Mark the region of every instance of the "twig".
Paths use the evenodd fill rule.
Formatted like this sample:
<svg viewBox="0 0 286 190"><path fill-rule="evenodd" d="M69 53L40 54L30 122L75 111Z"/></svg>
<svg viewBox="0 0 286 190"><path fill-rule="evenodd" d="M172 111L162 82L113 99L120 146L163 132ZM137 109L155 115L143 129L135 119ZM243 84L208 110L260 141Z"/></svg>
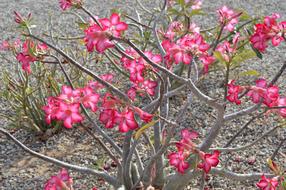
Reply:
<svg viewBox="0 0 286 190"><path fill-rule="evenodd" d="M223 169L217 168L212 168L210 172L212 174L222 176L228 178L232 180L241 181L255 181L260 179L262 175L266 176L267 177L274 177L274 175L273 174L261 173L257 173L243 174L235 173L231 171Z"/></svg>
<svg viewBox="0 0 286 190"><path fill-rule="evenodd" d="M259 114L258 115L251 118L238 132L234 135L232 137L226 144L224 147L225 148L229 147L230 144L233 143L236 138L246 129L249 125L250 124L256 119L261 117L265 112L263 112Z"/></svg>
<svg viewBox="0 0 286 190"><path fill-rule="evenodd" d="M152 15L152 12L145 7L144 7L140 1L141 0L136 0L136 1L139 5L141 9L147 12L147 13Z"/></svg>
<svg viewBox="0 0 286 190"><path fill-rule="evenodd" d="M274 160L278 153L280 149L286 141L286 138L285 138L283 139L282 139L278 146L273 153L271 157L271 160Z"/></svg>
<svg viewBox="0 0 286 190"><path fill-rule="evenodd" d="M155 19L154 22L152 29L153 34L155 38L156 43L162 57L164 60L164 57L166 53L159 39L159 37L157 31L157 24L159 20L163 15L165 13L167 6L167 2L168 4L167 0L164 0L164 3L163 7L160 12Z"/></svg>
<svg viewBox="0 0 286 190"><path fill-rule="evenodd" d="M34 156L46 161L57 165L63 167L73 170L83 173L90 174L92 174L98 177L102 178L113 186L118 187L119 185L118 181L116 179L105 172L102 172L88 168L70 164L59 160L42 154L34 151L29 148L23 144L7 131L2 128L0 128L0 132L5 135L14 142L25 151Z"/></svg>
<svg viewBox="0 0 286 190"><path fill-rule="evenodd" d="M153 29L149 26L144 24L139 21L138 21L134 18L126 14L124 16L129 19L133 21L137 24L139 24L139 25L144 27L148 29Z"/></svg>
<svg viewBox="0 0 286 190"><path fill-rule="evenodd" d="M244 150L248 148L253 146L254 145L258 142L262 140L267 136L269 135L274 131L280 127L282 126L279 125L271 129L266 132L260 137L251 143L243 146L231 148L222 148L218 147L209 149L212 150L218 150L222 152L231 152Z"/></svg>

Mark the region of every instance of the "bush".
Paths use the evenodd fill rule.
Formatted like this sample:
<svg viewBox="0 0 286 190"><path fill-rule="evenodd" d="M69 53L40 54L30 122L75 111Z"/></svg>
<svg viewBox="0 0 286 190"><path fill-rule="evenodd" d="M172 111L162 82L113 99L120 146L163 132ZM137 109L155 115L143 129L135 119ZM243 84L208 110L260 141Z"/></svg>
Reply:
<svg viewBox="0 0 286 190"><path fill-rule="evenodd" d="M245 63L257 58L262 59L269 45L276 46L285 43L286 21L280 21L278 13L262 18L255 18L242 11L236 11L224 6L217 11L218 19L217 26L202 30L191 20L199 14L201 20L206 14L201 9L201 1L165 1L161 8L155 9L150 19L150 11L140 5L147 14L144 22L118 10L113 10L109 18L98 18L88 11L81 0L60 0L60 6L63 11L71 10L82 21L77 23L83 37L57 36L46 35L46 40L35 33L31 15L24 17L15 11L15 20L21 30L25 41L3 42L2 49L11 51L21 66L17 71L18 77L8 73L4 76L6 89L3 93L14 111L13 115L8 115L13 125L37 130L43 132L50 128L58 129L62 126L68 129L81 126L97 141L103 150L112 160L117 169L115 174L105 167L103 171L69 164L35 152L29 149L4 129L0 130L29 153L65 168L93 175L106 181L107 188L124 189L183 189L192 181L198 181L200 189L209 189L204 183L208 175L217 175L234 180L260 180L256 186L261 189L286 189L285 171L273 161L286 139L283 139L271 157L267 159L267 164L272 173L260 173L238 174L222 166L228 161L222 155L240 151L245 151L276 130L284 130L286 111L286 98L279 93L279 87L275 84L282 75L286 67L286 61L271 80L260 77L257 70L247 70ZM245 146L233 146L235 140L250 123L263 114L279 117L279 124ZM196 102L203 108L211 109L215 114L214 119L204 135L195 131L199 126L185 126L186 115L191 113L189 106ZM227 141L216 143L223 127L227 127L231 121L246 115L255 115L243 127ZM66 169L62 169L59 174L46 182L45 189L72 189L73 182ZM206 80L213 76L217 83L222 83L222 88L218 88L218 98L212 98L199 87L200 82L214 82ZM123 134L125 140L119 145L106 131ZM61 49L55 38L63 43L71 40L75 42L67 49ZM238 107L235 112L229 108L239 105L247 105L254 104L244 108ZM77 12L86 13L90 20L86 21ZM255 84L244 82L247 77L255 80ZM96 135L86 125L93 125ZM179 93L183 97L178 101L174 100ZM25 123L18 123L20 117ZM98 64L92 66L93 61Z"/></svg>

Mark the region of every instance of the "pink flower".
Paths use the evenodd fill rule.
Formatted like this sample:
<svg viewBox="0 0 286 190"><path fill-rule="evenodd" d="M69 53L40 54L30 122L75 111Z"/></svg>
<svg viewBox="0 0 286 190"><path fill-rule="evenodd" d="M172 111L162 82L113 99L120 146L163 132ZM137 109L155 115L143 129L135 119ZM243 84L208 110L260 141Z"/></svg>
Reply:
<svg viewBox="0 0 286 190"><path fill-rule="evenodd" d="M106 30L111 31L113 35L117 37L120 37L122 32L128 29L128 25L124 22L122 22L120 21L120 17L117 13L113 13L110 17L110 19L104 18L99 20L100 23L102 24L104 32Z"/></svg>
<svg viewBox="0 0 286 190"><path fill-rule="evenodd" d="M114 47L114 44L109 40L108 33L102 30L97 24L94 24L88 28L83 32L85 32L85 36L84 40L86 44L87 50L90 52L94 51L94 46L98 52L101 53L106 49Z"/></svg>
<svg viewBox="0 0 286 190"><path fill-rule="evenodd" d="M137 107L134 108L134 109L137 114L139 115L140 119L144 121L146 123L148 123L152 121L153 117L153 115L148 113Z"/></svg>
<svg viewBox="0 0 286 190"><path fill-rule="evenodd" d="M113 13L110 18L110 19L106 18L100 19L99 20L101 27L99 26L95 23L85 30L85 38L84 38L88 51L90 52L94 51L94 46L98 52L101 53L105 51L105 50L114 46L113 42L110 41L109 36L112 35L116 37L120 37L122 32L128 29L128 25L124 22L121 22L120 19L119 15L117 13Z"/></svg>
<svg viewBox="0 0 286 190"><path fill-rule="evenodd" d="M157 82L150 80L145 80L144 82L139 84L140 86L139 88L146 91L149 95L154 96L155 94L155 89L157 86Z"/></svg>
<svg viewBox="0 0 286 190"><path fill-rule="evenodd" d="M29 12L26 18L23 18L21 15L21 14L15 11L14 12L15 16L14 21L19 24L25 24L25 22L29 22L31 19L32 14L30 13Z"/></svg>
<svg viewBox="0 0 286 190"><path fill-rule="evenodd" d="M117 113L115 117L116 117L115 121L118 123L119 127L119 131L122 132L128 132L129 130L133 130L137 128L138 128L138 124L136 120L135 121L134 113L131 109L126 108L123 112L119 113Z"/></svg>
<svg viewBox="0 0 286 190"><path fill-rule="evenodd" d="M97 90L104 88L104 87L105 86L100 83L96 81L92 81L88 83L88 86L94 90L96 91ZM108 74L104 74L100 76L101 79L107 82L111 83L113 82L113 78L114 78L113 74L109 73Z"/></svg>
<svg viewBox="0 0 286 190"><path fill-rule="evenodd" d="M266 16L263 23L260 23L256 24L254 28L255 30L254 34L250 37L250 42L252 43L253 47L257 49L261 52L265 52L266 49L268 45L267 44L270 39L271 41L273 46L277 46L284 40L283 36L285 32L285 21L279 22L278 24L277 19L281 17L279 15L274 13L270 16Z"/></svg>
<svg viewBox="0 0 286 190"><path fill-rule="evenodd" d="M226 6L224 6L217 11L219 13L220 19L219 17L221 24L224 24L226 29L231 32L235 30L234 29L235 26L238 22L238 17L241 15L236 13L231 9L230 9Z"/></svg>
<svg viewBox="0 0 286 190"><path fill-rule="evenodd" d="M230 62L231 58L233 57L236 52L237 44L238 43L240 34L238 33L237 32L233 39L231 43L227 41L222 42L224 43L218 45L216 49L216 50L220 52L226 62Z"/></svg>
<svg viewBox="0 0 286 190"><path fill-rule="evenodd" d="M133 101L134 101L136 97L136 93L137 91L136 87L131 87L127 92L128 97Z"/></svg>
<svg viewBox="0 0 286 190"><path fill-rule="evenodd" d="M44 187L44 190L63 190L61 189L71 190L72 188L73 181L71 177L69 175L66 169L63 168L56 176L52 176L46 183Z"/></svg>
<svg viewBox="0 0 286 190"><path fill-rule="evenodd" d="M183 24L177 21L175 21L171 23L168 28L166 32L160 31L159 32L163 34L164 38L169 39L167 40L171 40L173 41L176 34L177 33L183 31L184 26L183 25Z"/></svg>
<svg viewBox="0 0 286 190"><path fill-rule="evenodd" d="M194 131L190 132L189 130L185 129L181 131L181 135L182 139L177 143L176 144L177 147L179 151L181 151L188 150L188 151L193 149L195 145L192 141L193 140L197 138L198 137L198 133Z"/></svg>
<svg viewBox="0 0 286 190"><path fill-rule="evenodd" d="M10 47L10 45L8 41L4 40L0 45L0 50L8 50Z"/></svg>
<svg viewBox="0 0 286 190"><path fill-rule="evenodd" d="M168 66L169 67L171 66L173 62L176 64L182 63L186 64L190 64L194 56L202 57L202 60L204 60L206 65L210 64L211 60L212 59L204 59L203 57L207 58L206 57L207 51L210 47L210 45L206 43L202 36L198 33L194 32L195 33L185 35L185 36L176 41L176 43L173 42L169 40L166 40L162 41L162 45L166 52L165 59ZM207 71L207 66L206 69Z"/></svg>
<svg viewBox="0 0 286 190"><path fill-rule="evenodd" d="M248 96L251 98L252 102L257 103L259 103L262 97L263 97L267 87L267 83L265 79L259 79L257 80L256 81L256 86L252 86L250 91L247 93L247 97Z"/></svg>
<svg viewBox="0 0 286 190"><path fill-rule="evenodd" d="M268 178L263 175L261 176L261 180L256 184L258 188L260 188L262 190L276 190L279 184L278 179L275 177L271 179Z"/></svg>
<svg viewBox="0 0 286 190"><path fill-rule="evenodd" d="M62 120L64 122L64 126L67 128L72 128L72 126L74 123L78 123L82 121L83 119L84 118L80 115L79 110L80 105L79 103L73 104L68 104L61 102L59 104L59 108L56 114L55 115L58 120Z"/></svg>
<svg viewBox="0 0 286 190"><path fill-rule="evenodd" d="M265 91L263 103L269 107L275 106L275 104L276 104L279 97L279 88L276 86L272 86L268 88L267 87L266 93Z"/></svg>
<svg viewBox="0 0 286 190"><path fill-rule="evenodd" d="M198 27L195 23L191 23L189 28L189 32L194 33L198 33L199 35L200 31L200 27Z"/></svg>
<svg viewBox="0 0 286 190"><path fill-rule="evenodd" d="M70 8L75 5L80 5L80 4L82 0L59 0L60 6L60 7L62 10L66 10Z"/></svg>
<svg viewBox="0 0 286 190"><path fill-rule="evenodd" d="M61 89L61 93L58 98L61 100L62 100L69 104L72 103L79 103L80 94L80 90L76 89L74 91L71 87L64 85L63 85Z"/></svg>
<svg viewBox="0 0 286 190"><path fill-rule="evenodd" d="M201 160L202 158L202 163L198 164L198 168L202 169L206 172L204 173L209 173L211 169L211 167L215 167L217 166L219 162L219 161L218 157L219 159L220 152L216 150L212 153L214 154L210 154L201 152L200 154Z"/></svg>
<svg viewBox="0 0 286 190"><path fill-rule="evenodd" d="M40 53L45 53L46 49L47 51L47 46L44 44L39 44L35 45L32 41L27 39L23 44L22 47L22 52L17 53L16 59L22 64L22 69L28 73L32 73L31 72L30 64L35 61L40 60L43 58L39 55L38 57L37 55ZM16 45L17 45L18 42L17 42L13 44Z"/></svg>
<svg viewBox="0 0 286 190"><path fill-rule="evenodd" d="M90 108L94 113L97 109L97 104L99 100L100 96L99 94L94 93L92 89L90 87L86 87L82 89L81 90L82 95L81 99L81 103L87 108Z"/></svg>
<svg viewBox="0 0 286 190"><path fill-rule="evenodd" d="M45 113L45 122L49 125L51 124L52 120L56 119L56 113L58 112L59 106L59 102L56 98L52 97L49 97L47 101L48 102L46 106L43 106L42 110L43 109Z"/></svg>
<svg viewBox="0 0 286 190"><path fill-rule="evenodd" d="M193 5L190 7L194 10L202 9L201 8L202 4L202 0L194 0Z"/></svg>
<svg viewBox="0 0 286 190"><path fill-rule="evenodd" d="M61 9L64 10L65 10L71 7L72 6L72 2L71 1L73 0L61 0L59 1Z"/></svg>
<svg viewBox="0 0 286 190"><path fill-rule="evenodd" d="M278 106L280 107L284 106L282 107L286 107L286 97L280 97L278 100ZM278 110L280 114L282 117L286 117L286 108L282 108Z"/></svg>
<svg viewBox="0 0 286 190"><path fill-rule="evenodd" d="M142 82L144 81L143 72L145 68L145 66L146 65L142 64L139 63L135 60L130 63L132 64L130 64L128 69L130 73L130 81L135 82L137 83Z"/></svg>
<svg viewBox="0 0 286 190"><path fill-rule="evenodd" d="M229 100L231 102L233 102L237 104L237 105L241 104L241 102L238 97L239 93L242 91L242 87L237 85L234 85L234 82L236 81L232 80L231 80L227 86L228 86L228 96L226 97L228 101Z"/></svg>
<svg viewBox="0 0 286 190"><path fill-rule="evenodd" d="M186 64L190 64L192 59L192 56L187 52L187 48L185 48L185 46L172 43L168 40L164 40L162 43L162 45L166 51L166 54L165 58L169 64L170 66L172 62L175 62L175 64L178 64L182 62L182 63Z"/></svg>
<svg viewBox="0 0 286 190"><path fill-rule="evenodd" d="M199 60L202 62L204 71L204 74L207 74L209 70L209 65L211 65L215 60L215 58L214 57L209 55L206 55L202 54L204 55L200 56Z"/></svg>
<svg viewBox="0 0 286 190"><path fill-rule="evenodd" d="M20 53L18 54L17 54L16 58L21 64L22 62L22 69L28 73L29 75L31 72L31 70L30 63L36 60L32 57L28 55L22 54L24 53Z"/></svg>
<svg viewBox="0 0 286 190"><path fill-rule="evenodd" d="M101 111L99 118L99 121L103 123L104 124L106 128L112 128L114 127L116 123L115 118L116 120L117 111L114 109L103 109L105 110Z"/></svg>
<svg viewBox="0 0 286 190"><path fill-rule="evenodd" d="M178 172L182 174L184 174L185 170L187 170L189 167L189 165L187 161L184 160L187 158L188 154L186 154L182 151L178 151L180 152L171 153L168 155L169 163L172 166L176 167Z"/></svg>

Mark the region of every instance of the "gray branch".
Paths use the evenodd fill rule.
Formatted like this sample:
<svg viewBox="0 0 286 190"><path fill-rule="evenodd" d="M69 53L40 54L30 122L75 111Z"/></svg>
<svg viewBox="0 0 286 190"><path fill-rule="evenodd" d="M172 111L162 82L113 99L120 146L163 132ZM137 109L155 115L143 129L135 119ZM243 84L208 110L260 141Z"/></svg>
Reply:
<svg viewBox="0 0 286 190"><path fill-rule="evenodd" d="M94 170L86 167L82 167L77 165L73 165L59 160L42 154L34 151L29 148L23 144L11 134L9 132L2 128L0 128L0 133L2 133L3 134L14 142L25 151L34 156L41 159L59 166L76 171L87 174L91 174L96 176L102 178L110 184L115 187L119 187L120 185L118 181L113 177L108 174L109 173L98 171L99 170Z"/></svg>

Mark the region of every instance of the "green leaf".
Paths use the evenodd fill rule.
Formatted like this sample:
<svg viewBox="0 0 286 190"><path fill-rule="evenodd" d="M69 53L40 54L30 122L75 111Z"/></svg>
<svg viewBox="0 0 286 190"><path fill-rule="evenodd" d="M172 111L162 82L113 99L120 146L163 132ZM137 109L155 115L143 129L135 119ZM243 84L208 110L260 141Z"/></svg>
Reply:
<svg viewBox="0 0 286 190"><path fill-rule="evenodd" d="M232 60L232 66L236 65L235 66L249 59L256 57L256 55L254 51L250 49L244 49L244 50L236 55Z"/></svg>
<svg viewBox="0 0 286 190"><path fill-rule="evenodd" d="M177 0L177 3L183 7L184 5L185 7L185 0Z"/></svg>
<svg viewBox="0 0 286 190"><path fill-rule="evenodd" d="M84 30L88 28L89 26L89 24L87 23L81 22L79 22L77 23L80 29Z"/></svg>
<svg viewBox="0 0 286 190"><path fill-rule="evenodd" d="M282 188L282 190L286 190L286 181L282 181L284 182L281 182Z"/></svg>
<svg viewBox="0 0 286 190"><path fill-rule="evenodd" d="M174 8L172 8L168 10L171 16L172 15L183 15L183 13Z"/></svg>
<svg viewBox="0 0 286 190"><path fill-rule="evenodd" d="M221 63L225 64L225 61L222 55L219 51L214 51L214 57Z"/></svg>
<svg viewBox="0 0 286 190"><path fill-rule="evenodd" d="M152 121L148 123L142 127L137 131L136 132L134 136L134 139L137 140L138 140L144 131L151 127L156 123L159 121L157 120L152 120Z"/></svg>
<svg viewBox="0 0 286 190"><path fill-rule="evenodd" d="M199 9L195 10L193 10L187 15L190 17L196 15L206 15L206 14L203 10Z"/></svg>
<svg viewBox="0 0 286 190"><path fill-rule="evenodd" d="M253 50L258 58L263 59L263 55L258 51L260 50L258 50L251 45L252 50Z"/></svg>
<svg viewBox="0 0 286 190"><path fill-rule="evenodd" d="M242 72L238 75L242 77L247 76L260 76L260 73L256 70L250 70Z"/></svg>
<svg viewBox="0 0 286 190"><path fill-rule="evenodd" d="M237 10L237 12L242 12L242 13L239 18L241 22L242 21L247 21L251 19L252 19L250 15L244 10Z"/></svg>

